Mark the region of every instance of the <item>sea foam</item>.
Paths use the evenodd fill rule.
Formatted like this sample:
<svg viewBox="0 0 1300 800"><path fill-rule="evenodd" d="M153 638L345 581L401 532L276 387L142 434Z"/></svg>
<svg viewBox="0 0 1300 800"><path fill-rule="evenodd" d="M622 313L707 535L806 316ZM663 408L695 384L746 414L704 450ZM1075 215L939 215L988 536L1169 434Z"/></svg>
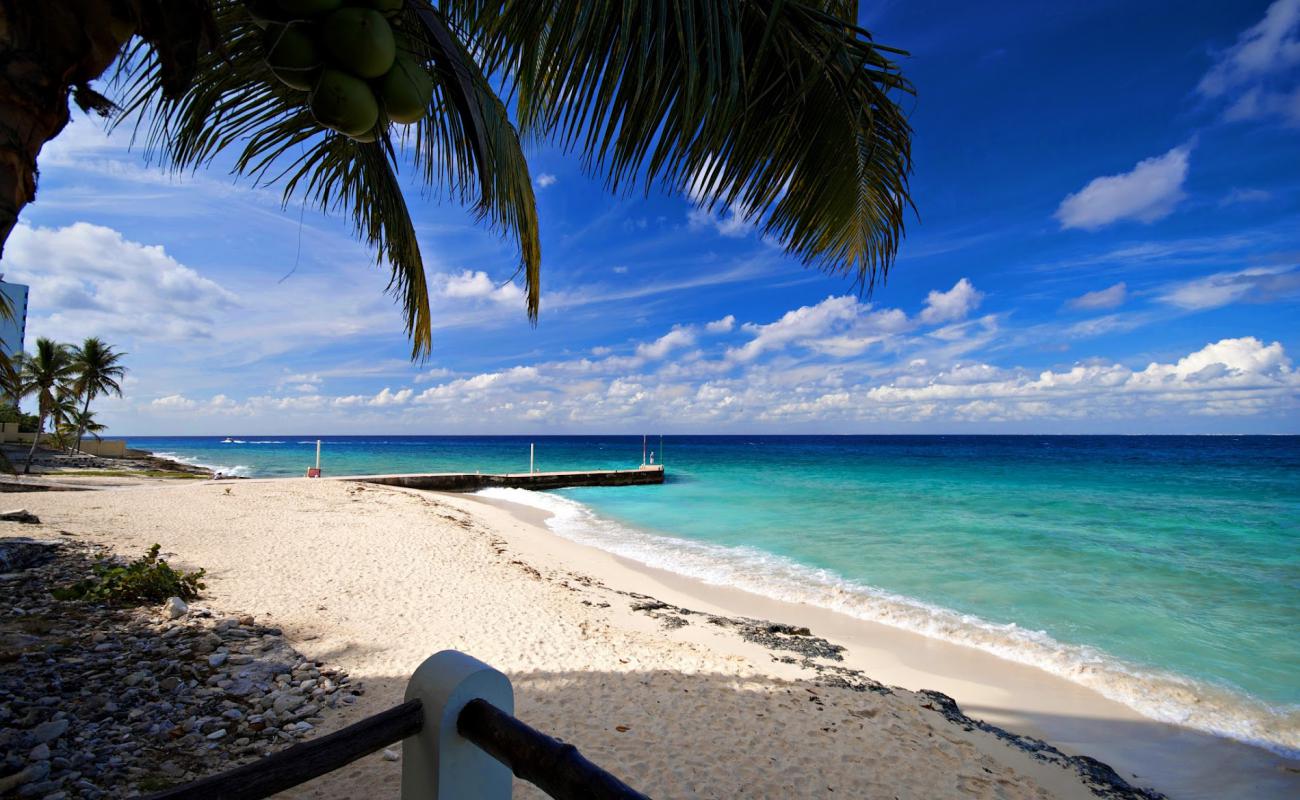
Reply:
<svg viewBox="0 0 1300 800"><path fill-rule="evenodd" d="M247 477L251 475L253 470L250 466L244 465L225 466L203 462L197 459L172 452L162 451L155 451L154 455L161 458L169 459L176 462L209 470L215 473L239 477Z"/></svg>
<svg viewBox="0 0 1300 800"><path fill-rule="evenodd" d="M1289 758L1300 758L1300 707L1273 707L1244 693L1172 673L1127 664L1090 646L1062 643L1045 632L994 622L844 579L830 570L813 568L755 548L719 546L641 530L600 516L583 504L561 496L520 489L490 488L476 494L548 511L547 527L564 538L714 585L726 586L789 602L807 604L984 651L1004 659L1036 667L1093 690L1148 717L1259 746Z"/></svg>

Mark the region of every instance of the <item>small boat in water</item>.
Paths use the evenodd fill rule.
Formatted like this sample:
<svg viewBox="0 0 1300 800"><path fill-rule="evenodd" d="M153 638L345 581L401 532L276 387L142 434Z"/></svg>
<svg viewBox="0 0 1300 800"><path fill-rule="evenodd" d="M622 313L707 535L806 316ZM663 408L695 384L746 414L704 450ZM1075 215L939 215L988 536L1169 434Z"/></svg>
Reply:
<svg viewBox="0 0 1300 800"><path fill-rule="evenodd" d="M234 443L234 440L230 437L225 437L227 438L223 439L221 443Z"/></svg>

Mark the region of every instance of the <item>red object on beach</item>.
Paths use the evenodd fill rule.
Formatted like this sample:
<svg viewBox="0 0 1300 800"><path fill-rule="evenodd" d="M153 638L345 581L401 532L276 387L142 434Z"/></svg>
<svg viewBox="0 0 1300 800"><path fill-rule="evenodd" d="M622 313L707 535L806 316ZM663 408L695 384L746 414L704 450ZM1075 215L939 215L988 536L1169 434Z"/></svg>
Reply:
<svg viewBox="0 0 1300 800"><path fill-rule="evenodd" d="M316 467L309 467L307 470L307 478L317 478L321 477L321 472L320 468Z"/></svg>

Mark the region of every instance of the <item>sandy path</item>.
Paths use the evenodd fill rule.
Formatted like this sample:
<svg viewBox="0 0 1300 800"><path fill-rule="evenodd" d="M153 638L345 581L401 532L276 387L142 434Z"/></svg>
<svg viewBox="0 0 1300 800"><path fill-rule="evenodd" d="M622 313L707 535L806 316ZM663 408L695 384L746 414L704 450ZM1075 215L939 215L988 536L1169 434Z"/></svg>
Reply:
<svg viewBox="0 0 1300 800"><path fill-rule="evenodd" d="M226 612L250 613L284 628L291 641L309 656L337 663L369 688L361 704L340 725L399 702L406 677L427 655L444 648L461 649L503 670L514 682L520 718L577 745L588 757L655 797L794 797L965 798L1092 797L1071 770L1033 760L985 733L961 731L909 691L884 694L813 685L811 670L774 661L769 651L704 625L666 632L659 621L632 611L625 597L567 570L571 559L547 559L545 534L503 511L472 500L326 481L293 480L132 488L99 492L26 495L22 503L42 517L43 527L111 545L132 555L156 541L180 563L209 570L209 602ZM289 794L320 798L397 797L400 766L372 756ZM540 796L530 787L519 785L517 797Z"/></svg>

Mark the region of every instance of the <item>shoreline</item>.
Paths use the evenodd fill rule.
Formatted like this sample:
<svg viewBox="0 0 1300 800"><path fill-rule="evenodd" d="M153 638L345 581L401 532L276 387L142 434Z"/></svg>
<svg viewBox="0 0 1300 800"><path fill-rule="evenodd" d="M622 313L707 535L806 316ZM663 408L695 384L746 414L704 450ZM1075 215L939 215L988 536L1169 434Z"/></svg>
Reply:
<svg viewBox="0 0 1300 800"><path fill-rule="evenodd" d="M643 593L657 600L707 614L745 617L810 628L815 634L845 648L844 665L885 684L915 691L933 690L952 697L966 714L1001 728L1045 740L1071 754L1084 755L1105 762L1133 785L1150 786L1174 798L1285 797L1300 788L1300 763L1254 745L1146 717L1125 704L1032 665L1009 660L975 648L815 606L770 598L734 587L712 584L565 538L546 524L552 512L501 498L463 495L473 501L501 508L550 538L542 552L574 560L611 584Z"/></svg>
<svg viewBox="0 0 1300 800"><path fill-rule="evenodd" d="M535 727L577 745L587 757L654 796L806 796L922 797L1145 798L1148 785L1175 798L1289 797L1300 787L1300 774L1257 761L1266 751L1184 731L1152 735L1167 726L1107 708L1102 697L1031 667L874 623L715 587L642 566L551 532L541 510L472 495L434 493L338 481L269 479L241 481L163 481L122 491L35 493L24 499L49 531L107 545L127 557L157 541L178 566L208 569L210 603L271 620L303 654L337 664L370 688L341 726L400 702L406 678L419 662L437 649L461 649L501 669L515 682L518 716ZM395 795L400 765L370 757L285 796L335 799ZM1046 700L1059 699L1065 683L1084 698L1069 715L1030 706L1036 683ZM1073 735L1054 735L1058 715L1075 727ZM1165 780L1164 763L1184 773L1181 782ZM518 797L540 796L519 783ZM1046 734L1054 748L1025 735Z"/></svg>

